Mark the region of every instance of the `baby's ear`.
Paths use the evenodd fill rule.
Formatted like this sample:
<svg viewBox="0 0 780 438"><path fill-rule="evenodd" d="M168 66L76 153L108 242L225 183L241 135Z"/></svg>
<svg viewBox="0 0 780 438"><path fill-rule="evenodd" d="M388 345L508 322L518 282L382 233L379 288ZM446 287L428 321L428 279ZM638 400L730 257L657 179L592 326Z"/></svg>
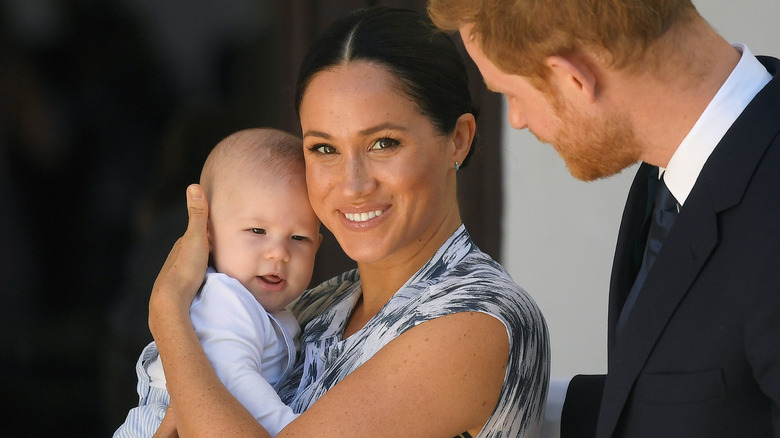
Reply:
<svg viewBox="0 0 780 438"><path fill-rule="evenodd" d="M213 245L212 234L213 236L212 229L212 223L210 217L207 222L207 237L209 244L209 252L211 253L213 250Z"/></svg>
<svg viewBox="0 0 780 438"><path fill-rule="evenodd" d="M316 245L316 249L318 250L323 240L323 236L320 232L318 235L318 240Z"/></svg>
<svg viewBox="0 0 780 438"><path fill-rule="evenodd" d="M213 239L212 224L210 218L207 223L207 236L209 247L209 253L208 266L216 268L216 264L214 256L214 248Z"/></svg>

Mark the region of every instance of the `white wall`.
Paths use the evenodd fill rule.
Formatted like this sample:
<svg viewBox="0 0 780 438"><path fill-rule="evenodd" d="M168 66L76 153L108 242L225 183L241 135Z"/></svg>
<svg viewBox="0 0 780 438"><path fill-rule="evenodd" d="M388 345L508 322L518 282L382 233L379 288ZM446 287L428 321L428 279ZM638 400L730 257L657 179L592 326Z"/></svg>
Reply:
<svg viewBox="0 0 780 438"><path fill-rule="evenodd" d="M545 314L550 331L552 346L552 376L562 377L583 373L600 373L606 371L606 330L608 283L616 236L625 198L636 168L631 168L612 178L591 183L583 183L570 176L562 161L549 145L541 144L529 132L512 130L504 118L503 166L505 182L505 211L503 221L504 243L502 261L517 282L533 296ZM780 56L780 0L693 0L701 14L730 42L745 42L754 53Z"/></svg>

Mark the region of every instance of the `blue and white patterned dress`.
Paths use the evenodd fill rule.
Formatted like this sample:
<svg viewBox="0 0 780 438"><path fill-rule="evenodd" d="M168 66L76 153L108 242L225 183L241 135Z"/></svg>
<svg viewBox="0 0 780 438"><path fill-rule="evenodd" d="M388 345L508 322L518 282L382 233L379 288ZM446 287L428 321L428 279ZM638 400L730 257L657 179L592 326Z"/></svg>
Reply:
<svg viewBox="0 0 780 438"><path fill-rule="evenodd" d="M540 430L548 386L550 357L547 327L540 310L526 292L516 285L504 268L476 247L462 225L423 267L404 284L380 311L360 330L344 340L343 334L348 318L361 294L361 283L357 270L349 271L306 292L292 309L303 329L301 337L301 354L294 368L279 388L280 398L298 413L303 412L328 390L369 359L384 346L403 333L421 323L438 317L463 311L489 314L500 320L507 329L510 347L509 359L503 387L498 404L477 438L536 436Z"/></svg>

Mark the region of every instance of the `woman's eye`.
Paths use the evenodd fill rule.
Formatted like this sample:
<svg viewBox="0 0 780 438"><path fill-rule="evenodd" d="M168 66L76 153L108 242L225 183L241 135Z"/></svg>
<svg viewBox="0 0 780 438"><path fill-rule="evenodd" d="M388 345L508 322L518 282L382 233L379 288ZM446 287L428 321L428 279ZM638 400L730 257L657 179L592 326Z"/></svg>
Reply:
<svg viewBox="0 0 780 438"><path fill-rule="evenodd" d="M333 146L325 144L317 144L310 147L309 150L317 153L324 154L332 154L336 153L336 149Z"/></svg>
<svg viewBox="0 0 780 438"><path fill-rule="evenodd" d="M251 228L250 231L255 234L265 234L265 229L261 228Z"/></svg>
<svg viewBox="0 0 780 438"><path fill-rule="evenodd" d="M399 145L400 142L394 139L387 137L377 140L372 146L372 150L379 150L391 148Z"/></svg>

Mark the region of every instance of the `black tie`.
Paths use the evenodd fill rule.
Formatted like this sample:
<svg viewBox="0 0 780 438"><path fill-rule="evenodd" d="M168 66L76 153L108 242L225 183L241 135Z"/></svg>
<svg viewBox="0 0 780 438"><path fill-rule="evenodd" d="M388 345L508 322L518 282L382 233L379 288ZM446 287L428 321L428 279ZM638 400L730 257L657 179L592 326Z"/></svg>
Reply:
<svg viewBox="0 0 780 438"><path fill-rule="evenodd" d="M640 290L662 246L663 242L673 225L678 213L677 201L668 189L662 176L656 189L655 196L655 201L650 221L650 225L642 263L639 271L621 312L617 325L617 332L620 333L636 300Z"/></svg>

